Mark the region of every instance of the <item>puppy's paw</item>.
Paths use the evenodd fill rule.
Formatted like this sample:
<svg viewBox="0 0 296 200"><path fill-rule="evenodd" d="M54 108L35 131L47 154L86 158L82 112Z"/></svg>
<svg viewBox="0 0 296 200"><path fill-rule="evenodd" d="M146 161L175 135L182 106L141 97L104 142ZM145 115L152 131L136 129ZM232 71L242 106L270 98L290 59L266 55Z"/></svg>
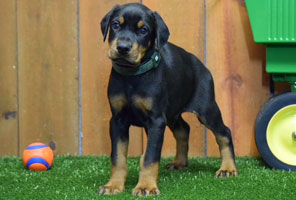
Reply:
<svg viewBox="0 0 296 200"><path fill-rule="evenodd" d="M174 161L170 163L166 166L166 169L169 169L180 170L184 168L188 167L188 162Z"/></svg>
<svg viewBox="0 0 296 200"><path fill-rule="evenodd" d="M158 188L156 187L142 186L138 186L133 189L132 193L134 196L145 197L149 196L160 195L160 192Z"/></svg>
<svg viewBox="0 0 296 200"><path fill-rule="evenodd" d="M216 172L216 177L218 178L222 178L233 177L238 176L238 172L236 168L231 168L227 169L221 168Z"/></svg>
<svg viewBox="0 0 296 200"><path fill-rule="evenodd" d="M98 191L98 193L97 191L98 195L113 195L118 194L124 191L124 187L123 186L111 185L104 185L106 186L101 186Z"/></svg>

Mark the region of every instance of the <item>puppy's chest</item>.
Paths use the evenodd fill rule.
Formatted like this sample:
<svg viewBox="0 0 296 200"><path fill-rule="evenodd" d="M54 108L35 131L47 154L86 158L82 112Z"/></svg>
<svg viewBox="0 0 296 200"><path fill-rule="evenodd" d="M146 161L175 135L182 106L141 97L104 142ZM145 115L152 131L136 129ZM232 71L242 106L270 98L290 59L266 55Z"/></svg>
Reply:
<svg viewBox="0 0 296 200"><path fill-rule="evenodd" d="M150 112L151 112L153 108L154 102L152 97L148 97L135 94L128 96L124 94L116 94L114 95L110 95L109 99L113 114L125 114L131 117L133 117L148 116Z"/></svg>

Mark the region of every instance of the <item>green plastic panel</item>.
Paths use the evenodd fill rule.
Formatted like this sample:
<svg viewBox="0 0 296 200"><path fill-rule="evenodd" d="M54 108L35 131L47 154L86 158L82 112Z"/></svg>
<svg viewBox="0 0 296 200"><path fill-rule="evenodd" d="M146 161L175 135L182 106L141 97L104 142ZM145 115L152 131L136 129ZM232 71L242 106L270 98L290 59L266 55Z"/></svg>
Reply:
<svg viewBox="0 0 296 200"><path fill-rule="evenodd" d="M267 60L266 71L269 73L282 73L287 74L296 73L296 47L294 46L278 46L274 45L270 46L268 45L266 49L267 53L266 56Z"/></svg>
<svg viewBox="0 0 296 200"><path fill-rule="evenodd" d="M296 0L246 0L246 3L252 29L255 42L260 43L281 43L296 44Z"/></svg>

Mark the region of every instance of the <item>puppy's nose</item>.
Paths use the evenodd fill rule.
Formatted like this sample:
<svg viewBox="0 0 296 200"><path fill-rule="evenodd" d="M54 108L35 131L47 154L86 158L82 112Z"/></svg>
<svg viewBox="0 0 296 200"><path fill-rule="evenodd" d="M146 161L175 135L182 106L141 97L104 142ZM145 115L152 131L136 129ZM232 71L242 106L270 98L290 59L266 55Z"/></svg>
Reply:
<svg viewBox="0 0 296 200"><path fill-rule="evenodd" d="M118 42L117 47L118 53L121 54L125 55L126 54L131 50L132 46L131 44L124 42Z"/></svg>

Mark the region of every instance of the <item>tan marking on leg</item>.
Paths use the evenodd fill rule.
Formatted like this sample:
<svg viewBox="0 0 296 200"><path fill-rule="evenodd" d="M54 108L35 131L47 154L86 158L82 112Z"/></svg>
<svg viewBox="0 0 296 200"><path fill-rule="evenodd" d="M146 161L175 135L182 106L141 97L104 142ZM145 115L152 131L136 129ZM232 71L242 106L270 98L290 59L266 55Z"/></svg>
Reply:
<svg viewBox="0 0 296 200"><path fill-rule="evenodd" d="M232 154L228 144L229 144L229 142L228 138L224 137L219 137L219 136L215 139L217 139L217 143L219 144L219 148L221 156L222 162L220 169L216 172L216 177L222 177L237 176L238 174L237 168Z"/></svg>
<svg viewBox="0 0 296 200"><path fill-rule="evenodd" d="M140 166L141 167L140 171L139 180L137 186L133 189L132 194L136 196L147 196L158 195L161 193L160 192L157 185L158 177L159 163L154 163L150 165L145 167L144 164L144 155L141 159Z"/></svg>
<svg viewBox="0 0 296 200"><path fill-rule="evenodd" d="M167 168L172 169L181 169L187 166L188 164L188 141L189 135L183 130L175 130L174 136L176 140L176 145L177 147L176 154L175 158L173 162L168 164L167 167Z"/></svg>
<svg viewBox="0 0 296 200"><path fill-rule="evenodd" d="M105 185L99 188L99 189L98 193L102 195L108 195L117 194L123 192L125 189L125 184L128 171L127 162L128 143L119 142L117 148L118 149L117 154L117 161L116 165L112 165L111 174L111 176L109 182Z"/></svg>
<svg viewBox="0 0 296 200"><path fill-rule="evenodd" d="M125 95L121 94L119 95L113 96L112 95L109 99L112 109L113 109L117 112L120 112L127 103L127 101Z"/></svg>
<svg viewBox="0 0 296 200"><path fill-rule="evenodd" d="M119 20L120 25L121 25L125 22L124 17L120 17Z"/></svg>
<svg viewBox="0 0 296 200"><path fill-rule="evenodd" d="M136 108L140 109L143 113L148 114L148 112L152 110L153 104L153 99L150 97L146 97L134 96L133 97L132 96L133 102Z"/></svg>
<svg viewBox="0 0 296 200"><path fill-rule="evenodd" d="M142 28L145 24L145 22L141 20L137 23L137 27L140 28Z"/></svg>

